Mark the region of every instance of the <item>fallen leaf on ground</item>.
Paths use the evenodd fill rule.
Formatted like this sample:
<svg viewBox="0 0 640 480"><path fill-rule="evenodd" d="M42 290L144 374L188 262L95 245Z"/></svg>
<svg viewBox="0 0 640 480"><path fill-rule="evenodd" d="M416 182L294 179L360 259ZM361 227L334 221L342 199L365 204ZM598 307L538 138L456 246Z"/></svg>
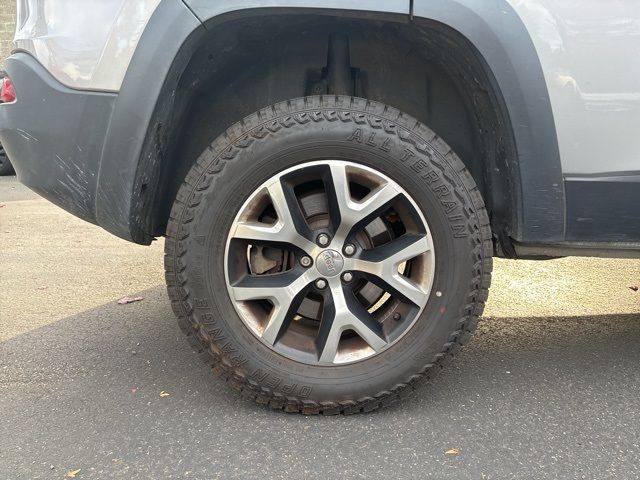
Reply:
<svg viewBox="0 0 640 480"><path fill-rule="evenodd" d="M638 292L639 288L638 286L634 285L629 287L632 291L637 292Z"/></svg>
<svg viewBox="0 0 640 480"><path fill-rule="evenodd" d="M445 453L446 455L453 456L460 454L460 449L456 448L452 448L445 451Z"/></svg>
<svg viewBox="0 0 640 480"><path fill-rule="evenodd" d="M117 303L121 305L126 304L142 301L144 297L133 297L125 296L118 300Z"/></svg>
<svg viewBox="0 0 640 480"><path fill-rule="evenodd" d="M165 397L170 395L171 394L165 391L161 391L160 393L160 397Z"/></svg>
<svg viewBox="0 0 640 480"><path fill-rule="evenodd" d="M76 470L71 470L67 472L65 476L68 478L76 478L76 477L81 470L82 469L78 469Z"/></svg>

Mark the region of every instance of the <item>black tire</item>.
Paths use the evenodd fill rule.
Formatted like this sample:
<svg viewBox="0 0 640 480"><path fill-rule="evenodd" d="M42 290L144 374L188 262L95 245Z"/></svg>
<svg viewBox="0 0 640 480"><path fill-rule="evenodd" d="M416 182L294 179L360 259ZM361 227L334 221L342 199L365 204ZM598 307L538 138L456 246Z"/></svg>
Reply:
<svg viewBox="0 0 640 480"><path fill-rule="evenodd" d="M0 143L0 176L4 176L11 175L15 173L13 167L8 158L4 149Z"/></svg>
<svg viewBox="0 0 640 480"><path fill-rule="evenodd" d="M464 164L440 138L414 118L384 104L345 96L316 96L281 102L250 115L218 137L198 159L179 190L168 223L165 248L165 266L169 297L180 326L205 361L213 367L213 372L246 397L276 409L307 414L364 413L392 403L410 393L418 381L435 375L467 340L483 310L490 283L493 251L488 216L480 193ZM226 237L237 212L250 193L272 175L300 162L330 158L362 163L385 173L410 193L429 222L436 251L435 277L428 303L409 334L379 354L355 364L328 367L303 364L281 356L261 343L241 321L228 295L223 270Z"/></svg>

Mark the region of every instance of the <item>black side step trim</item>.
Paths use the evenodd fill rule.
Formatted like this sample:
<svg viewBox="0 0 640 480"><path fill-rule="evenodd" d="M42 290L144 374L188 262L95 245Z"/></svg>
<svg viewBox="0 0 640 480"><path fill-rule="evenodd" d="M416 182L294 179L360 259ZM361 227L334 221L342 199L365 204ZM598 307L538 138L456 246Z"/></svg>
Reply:
<svg viewBox="0 0 640 480"><path fill-rule="evenodd" d="M514 243L517 259L540 259L573 256L595 257L608 258L640 258L640 242L561 242L563 243L542 244Z"/></svg>
<svg viewBox="0 0 640 480"><path fill-rule="evenodd" d="M640 172L619 172L610 174L595 176L573 176L565 178L565 187L567 207L566 226L566 241L608 242L640 242Z"/></svg>

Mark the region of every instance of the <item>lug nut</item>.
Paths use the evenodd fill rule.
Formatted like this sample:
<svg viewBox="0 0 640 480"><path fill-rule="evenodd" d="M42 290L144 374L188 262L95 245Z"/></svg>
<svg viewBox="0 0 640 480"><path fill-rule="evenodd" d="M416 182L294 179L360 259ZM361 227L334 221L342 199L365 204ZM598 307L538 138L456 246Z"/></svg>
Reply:
<svg viewBox="0 0 640 480"><path fill-rule="evenodd" d="M310 267L312 263L312 259L311 258L307 256L303 256L300 260L300 264L304 267Z"/></svg>
<svg viewBox="0 0 640 480"><path fill-rule="evenodd" d="M322 233L323 234L318 235L317 239L317 243L321 246L325 247L325 246L329 245L330 241L330 237L326 234Z"/></svg>
<svg viewBox="0 0 640 480"><path fill-rule="evenodd" d="M321 290L326 288L327 286L327 281L323 279L318 279L315 283L316 288L320 289Z"/></svg>
<svg viewBox="0 0 640 480"><path fill-rule="evenodd" d="M350 272L345 272L342 276L342 280L347 283L352 281L353 279L353 274Z"/></svg>
<svg viewBox="0 0 640 480"><path fill-rule="evenodd" d="M346 246L345 244L344 251L345 255L350 256L354 254L356 250L355 246L352 244L347 244Z"/></svg>
<svg viewBox="0 0 640 480"><path fill-rule="evenodd" d="M393 320L398 321L401 319L401 314L399 312L395 312L393 315Z"/></svg>

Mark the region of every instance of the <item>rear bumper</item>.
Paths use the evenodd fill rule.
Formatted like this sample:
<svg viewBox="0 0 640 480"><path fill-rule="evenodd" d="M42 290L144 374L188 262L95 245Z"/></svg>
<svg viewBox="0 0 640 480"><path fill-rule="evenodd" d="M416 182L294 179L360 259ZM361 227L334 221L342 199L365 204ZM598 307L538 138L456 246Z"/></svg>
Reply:
<svg viewBox="0 0 640 480"><path fill-rule="evenodd" d="M85 220L96 223L96 190L102 152L117 95L108 93L77 91L64 86L51 76L33 57L25 53L17 53L7 59L5 69L15 84L17 99L14 103L0 105L0 140L13 164L19 180L36 192L64 209Z"/></svg>

